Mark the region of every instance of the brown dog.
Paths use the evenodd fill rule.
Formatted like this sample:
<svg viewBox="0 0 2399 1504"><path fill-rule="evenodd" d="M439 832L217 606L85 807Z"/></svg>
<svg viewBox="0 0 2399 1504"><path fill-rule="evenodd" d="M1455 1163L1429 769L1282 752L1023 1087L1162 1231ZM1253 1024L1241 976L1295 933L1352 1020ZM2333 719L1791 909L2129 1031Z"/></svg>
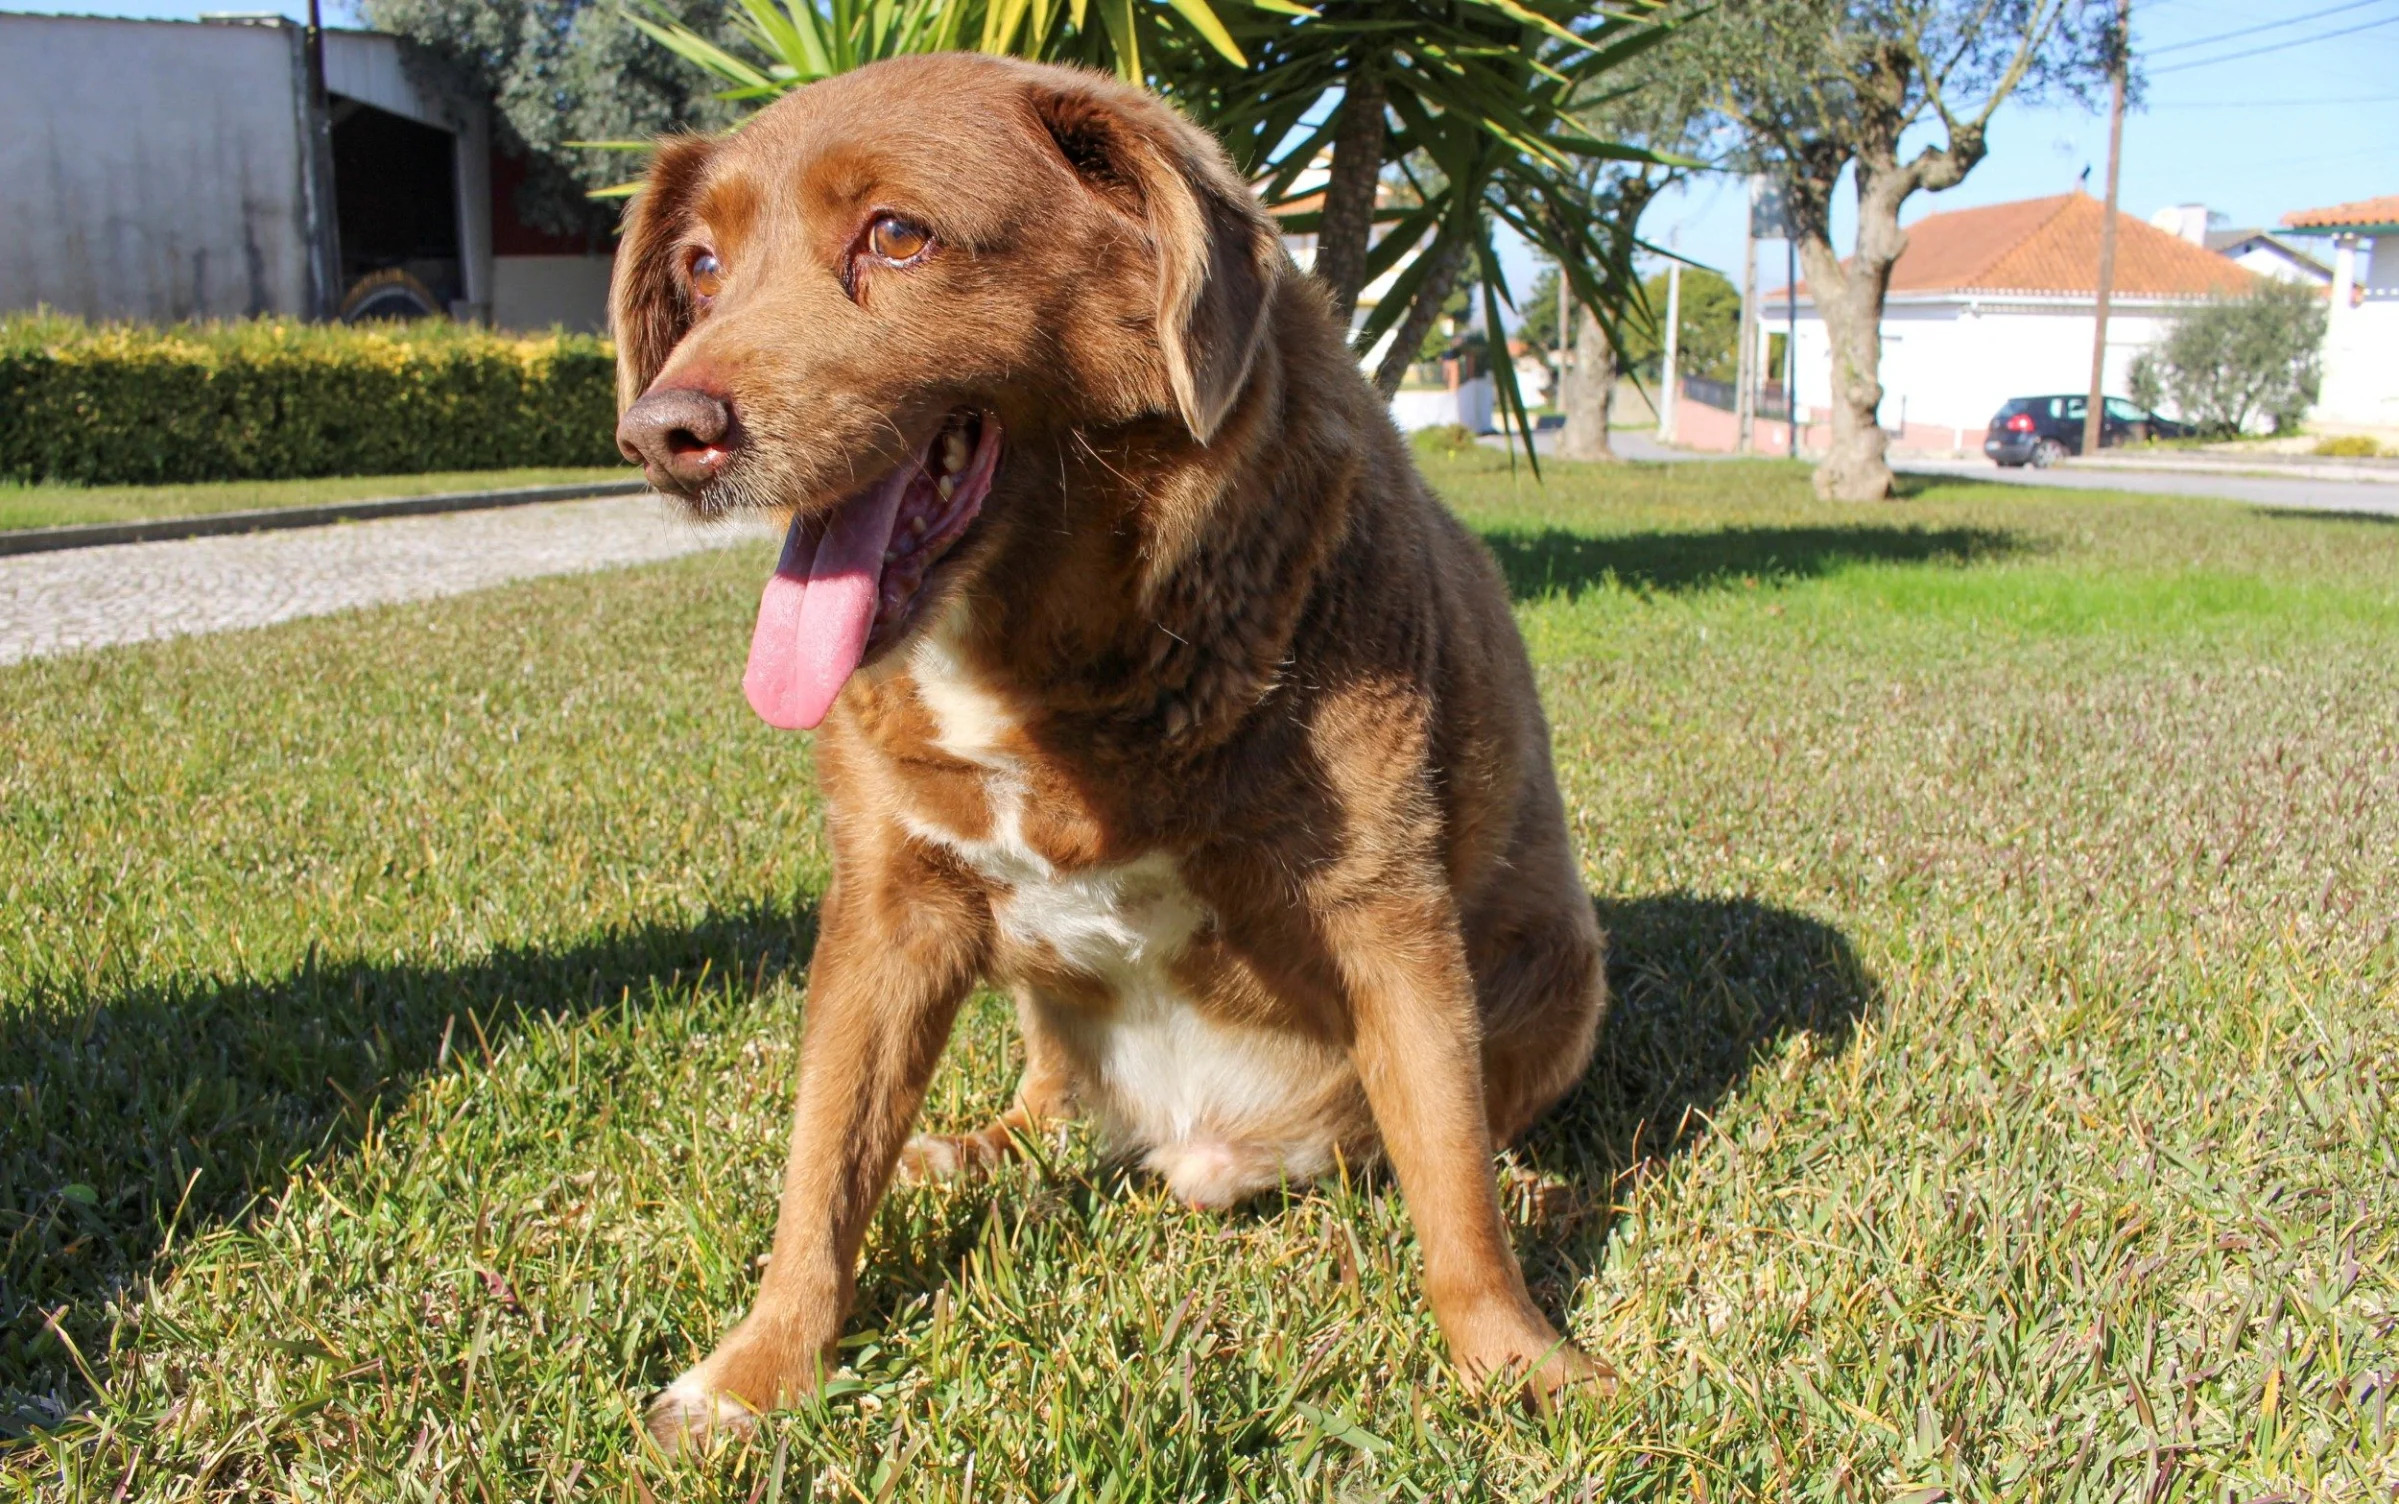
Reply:
<svg viewBox="0 0 2399 1504"><path fill-rule="evenodd" d="M613 285L626 452L701 514L770 507L794 514L782 564L764 592L744 689L776 725L814 726L835 859L812 969L797 1108L771 1261L749 1317L656 1402L651 1427L672 1445L810 1391L844 1324L863 1232L896 1167L939 1175L1000 1161L1024 1132L1079 1105L1187 1202L1209 1207L1382 1156L1394 1167L1418 1228L1431 1310L1469 1375L1530 1377L1541 1391L1597 1373L1529 1300L1498 1206L1491 1157L1580 1075L1604 1004L1603 944L1571 854L1532 676L1494 565L1428 491L1311 283L1212 139L1147 94L1071 70L949 55L887 62L805 88L726 139L666 142L630 215ZM959 1003L979 978L1014 988L1028 1063L1013 1107L976 1135L908 1138Z"/></svg>

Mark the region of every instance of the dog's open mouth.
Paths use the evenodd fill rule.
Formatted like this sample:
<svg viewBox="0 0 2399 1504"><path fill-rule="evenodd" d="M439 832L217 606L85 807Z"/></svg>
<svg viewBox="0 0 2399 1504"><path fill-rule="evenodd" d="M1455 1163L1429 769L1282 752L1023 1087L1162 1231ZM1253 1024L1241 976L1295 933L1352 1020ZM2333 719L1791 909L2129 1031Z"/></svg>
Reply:
<svg viewBox="0 0 2399 1504"><path fill-rule="evenodd" d="M764 589L743 681L745 695L758 716L780 729L808 729L819 725L843 685L874 646L896 640L908 623L929 572L973 524L990 489L1001 447L1000 424L989 413L957 413L908 459L828 513L794 518L776 571Z"/></svg>

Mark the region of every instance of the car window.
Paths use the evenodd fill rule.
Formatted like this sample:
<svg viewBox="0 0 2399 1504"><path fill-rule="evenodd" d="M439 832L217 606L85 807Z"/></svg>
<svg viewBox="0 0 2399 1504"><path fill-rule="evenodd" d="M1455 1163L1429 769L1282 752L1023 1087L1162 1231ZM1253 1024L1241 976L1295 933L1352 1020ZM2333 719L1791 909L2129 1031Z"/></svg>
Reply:
<svg viewBox="0 0 2399 1504"><path fill-rule="evenodd" d="M2045 415L2055 419L2060 415L2061 398L2050 398L2045 400L2044 409Z"/></svg>
<svg viewBox="0 0 2399 1504"><path fill-rule="evenodd" d="M2110 418L2130 423L2148 422L2149 415L2144 409L2125 399L2110 398L2105 400L2105 412Z"/></svg>
<svg viewBox="0 0 2399 1504"><path fill-rule="evenodd" d="M2062 416L2068 419L2080 419L2086 415L2087 405L2087 398L2074 397L2064 399L2064 410Z"/></svg>

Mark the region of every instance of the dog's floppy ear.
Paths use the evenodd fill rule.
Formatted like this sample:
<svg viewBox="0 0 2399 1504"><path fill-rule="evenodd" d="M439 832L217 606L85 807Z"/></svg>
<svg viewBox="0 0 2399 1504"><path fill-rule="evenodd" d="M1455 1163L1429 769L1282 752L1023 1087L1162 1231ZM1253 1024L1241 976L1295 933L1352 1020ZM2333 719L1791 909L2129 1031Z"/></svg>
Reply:
<svg viewBox="0 0 2399 1504"><path fill-rule="evenodd" d="M1067 164L1091 191L1143 224L1158 258L1157 336L1175 401L1192 435L1204 444L1215 434L1248 378L1264 330L1266 305L1281 250L1276 229L1211 138L1152 101L1114 97L1118 91L1097 83L1089 89L1043 85L1031 91L1033 112Z"/></svg>
<svg viewBox="0 0 2399 1504"><path fill-rule="evenodd" d="M706 137L688 135L665 138L660 142L641 190L629 201L615 258L610 293L610 324L618 354L619 411L643 394L691 323L692 311L674 269L680 241L689 221L692 201L717 143Z"/></svg>

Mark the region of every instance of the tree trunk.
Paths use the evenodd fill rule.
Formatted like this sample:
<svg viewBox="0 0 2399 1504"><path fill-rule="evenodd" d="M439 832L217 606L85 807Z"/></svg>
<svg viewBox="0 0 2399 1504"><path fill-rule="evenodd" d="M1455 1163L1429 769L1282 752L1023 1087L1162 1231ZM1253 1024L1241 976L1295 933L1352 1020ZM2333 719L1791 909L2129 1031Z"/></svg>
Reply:
<svg viewBox="0 0 2399 1504"><path fill-rule="evenodd" d="M1609 413L1618 375L1615 351L1603 327L1589 310L1581 308L1576 329L1574 366L1570 373L1563 373L1562 406L1565 416L1558 452L1562 458L1611 462L1617 458L1610 443Z"/></svg>
<svg viewBox="0 0 2399 1504"><path fill-rule="evenodd" d="M1387 400L1396 394L1463 267L1469 247L1463 235L1446 245L1437 245L1426 253L1436 257L1375 373L1375 384ZM1504 335L1498 345L1497 358L1505 358Z"/></svg>
<svg viewBox="0 0 2399 1504"><path fill-rule="evenodd" d="M1879 425L1880 322L1893 267L1908 245L1898 220L1901 207L1912 192L1953 187L1980 160L1987 148L1980 121L1954 122L1945 149L1924 148L1903 164L1897 155L1906 124L1907 56L1892 51L1877 58L1857 133L1847 149L1825 140L1801 155L1786 187L1802 264L1830 345L1831 443L1814 476L1814 490L1825 500L1883 500L1894 495L1894 478L1886 460L1887 437ZM1844 156L1854 167L1857 210L1856 250L1845 265L1829 243L1829 205Z"/></svg>
<svg viewBox="0 0 2399 1504"><path fill-rule="evenodd" d="M1898 209L1906 194L1897 180L1874 171L1862 159L1858 164L1858 223L1855 252L1845 266L1832 248L1819 216L1806 216L1800 224L1799 251L1819 317L1824 321L1830 353L1831 434L1828 452L1813 474L1817 496L1830 500L1872 501L1891 498L1895 481L1886 459L1887 439L1877 416L1884 391L1879 379L1880 321L1892 267L1907 246L1898 222Z"/></svg>
<svg viewBox="0 0 2399 1504"><path fill-rule="evenodd" d="M1880 427L1878 412L1882 391L1879 376L1881 299L1846 276L1831 248L1803 240L1801 248L1817 310L1825 325L1830 349L1831 430L1829 448L1814 474L1814 490L1822 499L1864 501L1888 499L1892 494L1894 478L1886 461L1887 437Z"/></svg>
<svg viewBox="0 0 2399 1504"><path fill-rule="evenodd" d="M1346 336L1365 277L1386 135L1384 83L1376 69L1373 49L1362 46L1351 55L1345 76L1345 94L1335 134L1312 271L1331 293L1337 319Z"/></svg>

